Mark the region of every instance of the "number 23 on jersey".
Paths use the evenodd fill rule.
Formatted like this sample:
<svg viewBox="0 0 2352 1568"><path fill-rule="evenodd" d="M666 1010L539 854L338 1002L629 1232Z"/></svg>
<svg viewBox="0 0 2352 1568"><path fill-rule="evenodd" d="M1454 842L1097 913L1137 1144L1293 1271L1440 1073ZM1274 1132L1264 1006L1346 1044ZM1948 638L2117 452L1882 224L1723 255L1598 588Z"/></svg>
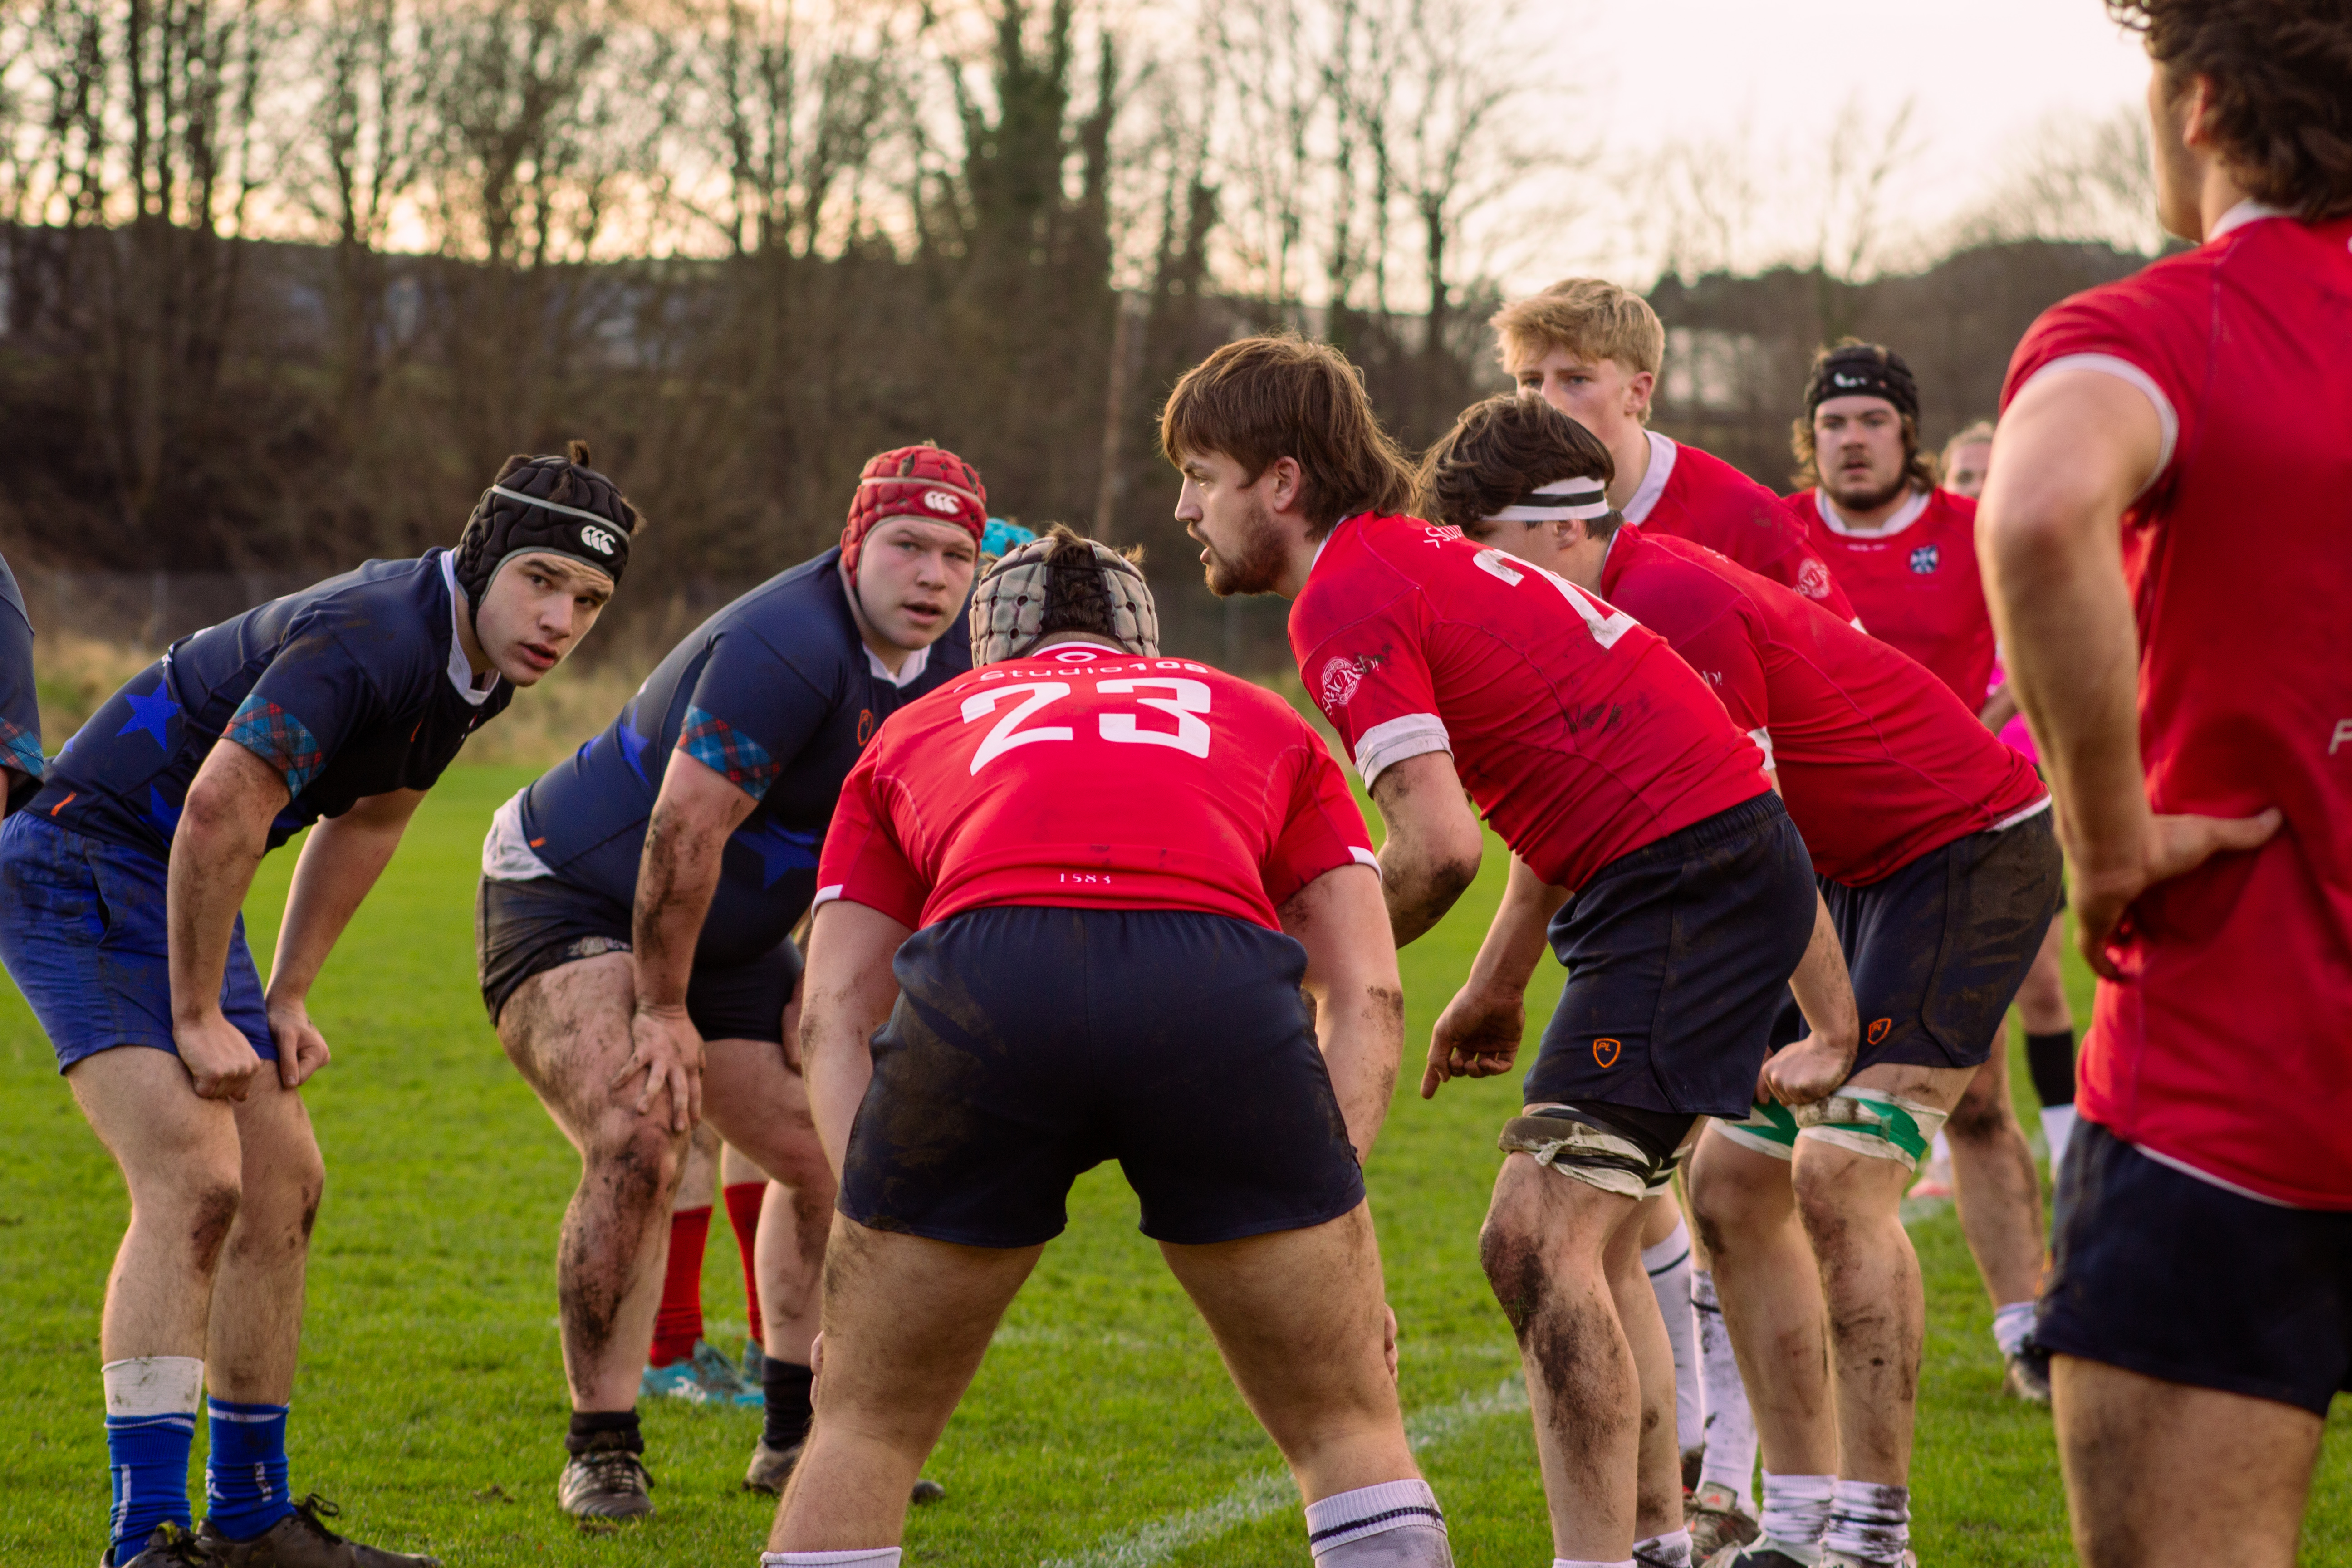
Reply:
<svg viewBox="0 0 2352 1568"><path fill-rule="evenodd" d="M1174 730L1144 726L1150 714L1121 710L1095 713L1094 736L1110 743L1168 746L1204 760L1209 754L1213 732L1205 718L1212 707L1212 690L1206 682L1178 677L1100 679L1093 683L1097 696L1128 696L1139 707L1174 720ZM967 726L998 715L973 754L969 770L975 776L987 763L1021 745L1047 742L1076 741L1077 724L1030 723L1033 719L1051 719L1050 709L1070 697L1074 687L1066 680L1045 679L993 686L965 698L960 710ZM1008 699L1020 700L1000 714Z"/></svg>

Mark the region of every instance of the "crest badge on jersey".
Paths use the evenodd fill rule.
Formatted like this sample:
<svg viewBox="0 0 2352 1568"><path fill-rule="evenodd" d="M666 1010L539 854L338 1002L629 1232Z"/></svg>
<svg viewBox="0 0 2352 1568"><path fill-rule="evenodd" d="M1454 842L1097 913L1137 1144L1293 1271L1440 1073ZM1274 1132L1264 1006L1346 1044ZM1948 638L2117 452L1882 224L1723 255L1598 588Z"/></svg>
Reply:
<svg viewBox="0 0 2352 1568"><path fill-rule="evenodd" d="M1796 585L1800 593L1811 599L1825 599L1829 594L1831 584L1829 570L1823 563L1816 558L1808 558L1799 570Z"/></svg>
<svg viewBox="0 0 2352 1568"><path fill-rule="evenodd" d="M1319 684L1322 705L1327 708L1345 708L1352 700L1364 676L1385 661L1383 654L1333 657L1324 668Z"/></svg>
<svg viewBox="0 0 2352 1568"><path fill-rule="evenodd" d="M1937 545L1930 543L1919 546L1911 552L1909 559L1910 569L1916 574L1932 574L1937 570L1940 563L1940 551Z"/></svg>

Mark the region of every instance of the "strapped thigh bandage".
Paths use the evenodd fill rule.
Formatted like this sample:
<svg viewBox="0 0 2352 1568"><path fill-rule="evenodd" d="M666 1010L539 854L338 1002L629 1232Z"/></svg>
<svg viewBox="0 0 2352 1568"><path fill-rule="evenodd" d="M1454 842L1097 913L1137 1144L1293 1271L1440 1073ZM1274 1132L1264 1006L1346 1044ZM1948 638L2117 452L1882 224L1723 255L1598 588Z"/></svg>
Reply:
<svg viewBox="0 0 2352 1568"><path fill-rule="evenodd" d="M1754 1104L1749 1116L1744 1121L1717 1120L1717 1131L1737 1144L1782 1161L1791 1161L1799 1126L1790 1109L1776 1102Z"/></svg>
<svg viewBox="0 0 2352 1568"><path fill-rule="evenodd" d="M1948 1113L1879 1090L1849 1085L1819 1101L1794 1110L1799 1136L1820 1139L1864 1156L1898 1161L1914 1171L1947 1120Z"/></svg>
<svg viewBox="0 0 2352 1568"><path fill-rule="evenodd" d="M1672 1151L1661 1156L1619 1131L1604 1125L1570 1105L1547 1103L1528 1107L1527 1113L1509 1121L1497 1142L1505 1152L1523 1152L1559 1173L1606 1191L1639 1200L1667 1189L1675 1162Z"/></svg>

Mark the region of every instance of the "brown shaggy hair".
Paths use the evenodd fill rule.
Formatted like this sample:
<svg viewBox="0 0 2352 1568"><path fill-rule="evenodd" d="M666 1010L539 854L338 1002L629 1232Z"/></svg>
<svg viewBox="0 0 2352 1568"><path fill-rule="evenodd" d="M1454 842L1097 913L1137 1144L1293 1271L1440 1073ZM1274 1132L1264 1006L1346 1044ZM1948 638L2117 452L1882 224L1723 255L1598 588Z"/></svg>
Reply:
<svg viewBox="0 0 2352 1568"><path fill-rule="evenodd" d="M2168 97L2178 97L2200 75L2210 80L2217 135L2237 178L2256 199L2315 221L2352 214L2352 14L2342 0L2106 0L2107 13L2120 25L2144 32L2149 55L2164 68Z"/></svg>
<svg viewBox="0 0 2352 1568"><path fill-rule="evenodd" d="M1421 516L1471 531L1538 486L1568 479L1597 478L1606 484L1614 479L1613 459L1603 443L1579 423L1539 398L1502 394L1465 408L1452 428L1427 450L1417 475ZM1624 521L1613 509L1605 517L1584 523L1591 538L1609 538Z"/></svg>
<svg viewBox="0 0 2352 1568"><path fill-rule="evenodd" d="M1253 483L1281 457L1291 457L1301 468L1302 505L1313 538L1357 512L1400 512L1409 504L1413 478L1401 449L1378 421L1357 369L1338 350L1286 333L1238 340L1223 346L1180 379L1162 409L1160 436L1164 456L1179 467L1187 455L1222 454L1244 467Z"/></svg>
<svg viewBox="0 0 2352 1568"><path fill-rule="evenodd" d="M1909 414L1899 414L1907 476L1916 488L1933 490L1939 481L1935 456L1922 451L1916 419ZM1791 447L1799 467L1791 477L1792 488L1801 491L1820 485L1814 431L1811 414L1804 414L1791 423ZM1809 384L1823 361L1838 350L1864 345L1860 339L1848 337L1817 350L1808 374Z"/></svg>

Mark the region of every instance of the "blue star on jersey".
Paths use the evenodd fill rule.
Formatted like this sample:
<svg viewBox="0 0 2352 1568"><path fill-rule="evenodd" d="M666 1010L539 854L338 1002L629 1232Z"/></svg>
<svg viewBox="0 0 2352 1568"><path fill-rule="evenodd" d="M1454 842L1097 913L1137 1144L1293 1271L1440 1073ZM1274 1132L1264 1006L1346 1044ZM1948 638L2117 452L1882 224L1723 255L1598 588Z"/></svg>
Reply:
<svg viewBox="0 0 2352 1568"><path fill-rule="evenodd" d="M647 782L641 758L649 738L634 729L629 721L629 714L633 710L625 711L614 727L614 736L625 762L640 781Z"/></svg>
<svg viewBox="0 0 2352 1568"><path fill-rule="evenodd" d="M1919 546L1911 552L1909 559L1910 569L1916 574L1925 574L1936 572L1940 564L1940 552L1938 546L1933 543Z"/></svg>
<svg viewBox="0 0 2352 1568"><path fill-rule="evenodd" d="M783 875L795 870L814 871L819 863L820 833L811 831L795 831L763 815L756 817L731 837L759 856L762 864L762 890L772 887Z"/></svg>
<svg viewBox="0 0 2352 1568"><path fill-rule="evenodd" d="M123 695L132 715L118 732L118 736L127 736L134 731L143 730L152 735L159 746L169 752L168 728L172 720L182 712L181 705L172 697L167 679L159 679L156 689L143 695L125 691Z"/></svg>

